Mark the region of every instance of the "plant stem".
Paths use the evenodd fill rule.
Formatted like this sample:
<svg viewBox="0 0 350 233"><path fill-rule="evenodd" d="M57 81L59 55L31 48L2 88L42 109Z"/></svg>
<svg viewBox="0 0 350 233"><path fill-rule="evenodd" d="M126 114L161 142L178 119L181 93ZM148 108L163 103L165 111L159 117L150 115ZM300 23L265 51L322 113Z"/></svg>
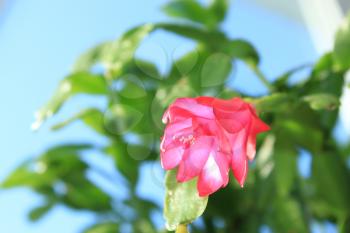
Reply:
<svg viewBox="0 0 350 233"><path fill-rule="evenodd" d="M249 66L255 74L263 84L267 87L270 92L273 92L274 90L274 88L270 83L262 72L258 67L259 66L248 64Z"/></svg>
<svg viewBox="0 0 350 233"><path fill-rule="evenodd" d="M188 233L187 226L185 225L179 225L177 228L175 233Z"/></svg>

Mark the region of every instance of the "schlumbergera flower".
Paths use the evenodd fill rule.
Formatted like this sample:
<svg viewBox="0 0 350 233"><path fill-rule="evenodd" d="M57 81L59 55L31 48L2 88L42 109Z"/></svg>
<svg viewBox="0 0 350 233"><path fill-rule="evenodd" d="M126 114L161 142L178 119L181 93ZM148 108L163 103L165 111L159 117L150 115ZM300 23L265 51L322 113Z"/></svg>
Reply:
<svg viewBox="0 0 350 233"><path fill-rule="evenodd" d="M248 171L248 160L253 160L256 152L256 134L269 130L269 126L259 119L253 106L239 98L235 98L228 100L224 100L212 97L198 97L196 98L180 98L170 105L164 114L163 119L163 123L167 124L165 130L160 146L161 152L161 162L164 169L169 170L178 167L177 178L178 182L185 182L198 176L197 188L200 196L206 196L213 193L228 184L230 167L239 184L243 187Z"/></svg>

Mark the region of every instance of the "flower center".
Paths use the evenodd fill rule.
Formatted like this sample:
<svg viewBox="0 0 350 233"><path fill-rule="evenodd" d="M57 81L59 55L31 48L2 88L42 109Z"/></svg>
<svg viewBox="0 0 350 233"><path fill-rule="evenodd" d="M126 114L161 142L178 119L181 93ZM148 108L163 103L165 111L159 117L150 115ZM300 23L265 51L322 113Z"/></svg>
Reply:
<svg viewBox="0 0 350 233"><path fill-rule="evenodd" d="M194 136L191 134L190 134L186 136L182 135L183 136L175 136L174 135L173 140L178 140L180 142L186 147L190 146L194 144L195 140Z"/></svg>

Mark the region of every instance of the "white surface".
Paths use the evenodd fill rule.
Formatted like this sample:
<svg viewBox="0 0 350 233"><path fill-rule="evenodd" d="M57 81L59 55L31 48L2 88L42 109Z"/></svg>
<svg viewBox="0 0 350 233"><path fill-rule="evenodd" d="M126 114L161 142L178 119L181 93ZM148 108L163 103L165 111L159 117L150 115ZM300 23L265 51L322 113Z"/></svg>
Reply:
<svg viewBox="0 0 350 233"><path fill-rule="evenodd" d="M282 0L251 0L251 1L259 4L276 11L292 19L305 25L309 32L316 50L320 56L333 49L335 35L341 23L345 12L349 11L350 4L350 0ZM350 135L350 88L344 87L343 95L341 99L340 118L340 123L345 127L345 131ZM348 85L350 81L350 72L348 72L346 80L347 80L346 85Z"/></svg>

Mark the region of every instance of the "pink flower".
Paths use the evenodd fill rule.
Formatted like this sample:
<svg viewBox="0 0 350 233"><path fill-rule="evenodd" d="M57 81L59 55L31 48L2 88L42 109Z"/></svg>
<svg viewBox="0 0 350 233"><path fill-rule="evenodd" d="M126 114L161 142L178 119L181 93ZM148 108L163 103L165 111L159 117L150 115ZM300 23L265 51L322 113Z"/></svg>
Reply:
<svg viewBox="0 0 350 233"><path fill-rule="evenodd" d="M255 157L256 135L261 132L269 130L269 126L259 119L253 106L239 98L235 98L228 100L224 100L211 97L199 97L195 98L180 98L170 105L164 114L163 119L163 123L167 124L165 130L160 146L161 154L161 162L164 169L169 170L178 167L177 180L182 183L198 176L197 188L200 196L206 196L227 185L229 178L228 172L231 168L236 179L242 187L246 178L248 169L248 159L251 160Z"/></svg>

